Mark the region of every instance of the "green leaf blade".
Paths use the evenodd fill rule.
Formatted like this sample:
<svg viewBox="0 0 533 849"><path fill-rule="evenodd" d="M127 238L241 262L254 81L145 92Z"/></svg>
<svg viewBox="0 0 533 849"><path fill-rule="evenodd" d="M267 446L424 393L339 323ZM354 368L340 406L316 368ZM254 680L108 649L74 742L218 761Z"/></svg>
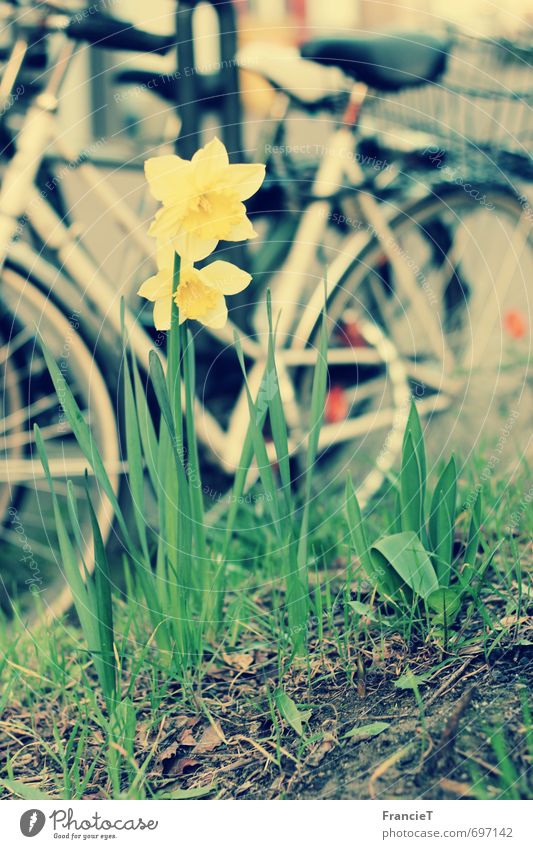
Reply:
<svg viewBox="0 0 533 849"><path fill-rule="evenodd" d="M430 594L438 589L438 580L428 554L414 531L407 531L399 534L390 535L382 538L373 544L371 553L376 552L417 596L426 599Z"/></svg>
<svg viewBox="0 0 533 849"><path fill-rule="evenodd" d="M278 689L275 694L275 701L281 715L299 736L302 736L304 730L303 725L310 717L310 711L300 711L296 704L282 689Z"/></svg>
<svg viewBox="0 0 533 849"><path fill-rule="evenodd" d="M401 527L403 531L412 531L421 536L423 526L423 496L422 473L418 456L412 436L408 433L404 445L400 478Z"/></svg>
<svg viewBox="0 0 533 849"><path fill-rule="evenodd" d="M352 741L357 743L369 740L377 736L390 727L390 723L381 721L377 721L363 726L355 726L343 736L346 739L351 739Z"/></svg>

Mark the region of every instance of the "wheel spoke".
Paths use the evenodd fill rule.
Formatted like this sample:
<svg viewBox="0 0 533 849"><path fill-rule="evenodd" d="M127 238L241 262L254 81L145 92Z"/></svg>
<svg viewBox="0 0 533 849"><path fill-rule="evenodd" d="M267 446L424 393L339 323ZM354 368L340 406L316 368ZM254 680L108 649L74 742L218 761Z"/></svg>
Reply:
<svg viewBox="0 0 533 849"><path fill-rule="evenodd" d="M40 560L44 560L54 564L56 559L50 546L33 539L31 540L32 557L39 557ZM16 532L4 527L0 529L0 542L10 545L14 548L20 547L20 537ZM47 528L42 521L38 527L40 532L43 529L55 531L55 524L51 520ZM27 535L28 526L25 520L24 524L25 532Z"/></svg>
<svg viewBox="0 0 533 849"><path fill-rule="evenodd" d="M2 386L9 388L14 382L19 383L27 380L29 377L34 378L42 374L45 370L45 363L44 359L35 357L32 360L30 364L21 369L17 369L15 373L14 371L9 378L3 382Z"/></svg>
<svg viewBox="0 0 533 849"><path fill-rule="evenodd" d="M27 484L45 478L44 472L39 460L25 458L14 460L4 461L0 460L0 483L21 484ZM83 454L71 457L49 457L49 465L52 478L83 478L86 471L91 474L89 463ZM124 463L118 461L105 467L108 473L113 476L123 474L126 468Z"/></svg>
<svg viewBox="0 0 533 849"><path fill-rule="evenodd" d="M35 443L35 435L33 429L18 432L2 438L0 443L3 448L11 448L20 447L24 445L30 445ZM45 425L40 428L41 434L44 440L48 440L67 435L72 432L70 426L65 422Z"/></svg>
<svg viewBox="0 0 533 849"><path fill-rule="evenodd" d="M0 365L2 365L6 362L8 358L12 357L20 348L34 337L33 331L30 328L26 328L10 338L9 342L0 346Z"/></svg>
<svg viewBox="0 0 533 849"><path fill-rule="evenodd" d="M356 364L365 365L381 365L383 361L379 353L373 347L351 346L345 346L338 348L328 348L328 365L352 365ZM278 361L283 363L286 366L312 366L316 363L317 355L317 351L312 348L295 349L294 348L280 350L277 356Z"/></svg>
<svg viewBox="0 0 533 849"><path fill-rule="evenodd" d="M27 406L22 406L21 408L6 416L0 422L0 437L17 427L19 427L27 422L33 422L37 416L52 409L58 405L57 396L50 394L41 398Z"/></svg>

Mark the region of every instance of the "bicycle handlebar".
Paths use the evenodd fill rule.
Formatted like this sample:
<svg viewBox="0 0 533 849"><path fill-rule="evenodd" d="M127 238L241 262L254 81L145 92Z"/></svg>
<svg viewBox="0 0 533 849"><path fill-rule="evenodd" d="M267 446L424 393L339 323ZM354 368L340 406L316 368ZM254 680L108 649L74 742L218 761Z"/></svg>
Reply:
<svg viewBox="0 0 533 849"><path fill-rule="evenodd" d="M127 22L105 16L100 13L91 14L87 9L87 15L83 17L83 11L70 19L65 29L66 34L75 41L86 41L94 46L109 49L127 50L131 51L164 54L175 44L175 38L171 35L161 35L145 32L137 29Z"/></svg>

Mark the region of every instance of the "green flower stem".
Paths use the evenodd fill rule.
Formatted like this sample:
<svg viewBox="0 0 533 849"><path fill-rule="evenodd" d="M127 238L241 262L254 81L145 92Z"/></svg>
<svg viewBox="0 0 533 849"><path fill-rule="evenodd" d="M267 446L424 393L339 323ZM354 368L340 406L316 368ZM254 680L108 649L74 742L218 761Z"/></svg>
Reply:
<svg viewBox="0 0 533 849"><path fill-rule="evenodd" d="M174 257L171 314L171 325L167 335L167 363L166 382L174 429L169 448L175 454L177 479L175 491L165 489L164 519L165 523L165 534L168 543L167 550L171 573L176 584L176 612L175 627L176 643L182 664L187 667L191 649L189 589L192 573L191 524L189 488L185 468L185 453L183 435L182 382L181 365L181 337L179 321L179 311L175 298L180 280L181 259L175 252ZM163 452L163 467L166 466L165 452Z"/></svg>
<svg viewBox="0 0 533 849"><path fill-rule="evenodd" d="M180 278L180 257L175 253L173 273L173 294L171 312L171 326L168 336L168 353L167 384L175 426L176 438L176 448L180 470L178 484L178 498L179 512L183 520L180 524L181 556L189 561L189 572L192 583L197 589L199 596L195 607L203 619L211 606L209 602L210 591L208 562L204 520L204 510L197 438L194 418L195 402L195 358L193 340L187 330L186 323L179 324L179 311L175 298ZM186 556L183 550L183 542L192 535L193 546ZM191 569L194 559L196 569ZM185 433L183 418L185 413ZM190 525L186 529L184 523Z"/></svg>
<svg viewBox="0 0 533 849"><path fill-rule="evenodd" d="M195 526L194 530L199 556L203 558L206 552L206 547L204 521L204 508L202 494L202 485L196 431L194 418L195 408L195 356L193 340L191 334L187 332L186 325L182 324L180 331L180 348L183 353L183 375L185 390L185 411L187 446L187 465L189 482L191 490L191 499L192 513Z"/></svg>
<svg viewBox="0 0 533 849"><path fill-rule="evenodd" d="M180 280L181 258L176 252L174 256L171 313L171 325L167 339L168 343L167 360L167 380L168 394L171 402L178 444L176 447L183 463L183 427L181 393L181 338L179 322L179 310L175 298Z"/></svg>

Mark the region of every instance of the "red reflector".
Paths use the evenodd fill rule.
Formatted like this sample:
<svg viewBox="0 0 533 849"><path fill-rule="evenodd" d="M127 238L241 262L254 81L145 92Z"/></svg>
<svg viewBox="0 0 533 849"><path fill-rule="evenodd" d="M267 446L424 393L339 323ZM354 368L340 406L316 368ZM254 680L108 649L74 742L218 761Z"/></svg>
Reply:
<svg viewBox="0 0 533 849"><path fill-rule="evenodd" d="M504 316L503 323L505 331L514 338L517 339L523 338L526 334L528 329L526 318L521 311L513 309L507 312Z"/></svg>
<svg viewBox="0 0 533 849"><path fill-rule="evenodd" d="M367 347L367 344L366 340L362 334L356 321L351 321L342 324L341 337L345 345L349 345L353 347Z"/></svg>
<svg viewBox="0 0 533 849"><path fill-rule="evenodd" d="M328 423L334 423L342 421L347 417L349 409L348 401L345 392L341 386L332 386L327 395L325 403L325 421Z"/></svg>

